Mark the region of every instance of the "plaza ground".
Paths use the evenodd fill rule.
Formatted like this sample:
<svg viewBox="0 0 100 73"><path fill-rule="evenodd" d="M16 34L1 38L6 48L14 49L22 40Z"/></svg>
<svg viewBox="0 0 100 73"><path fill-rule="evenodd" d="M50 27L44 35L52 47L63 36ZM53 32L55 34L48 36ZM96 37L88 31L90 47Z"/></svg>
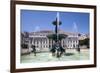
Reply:
<svg viewBox="0 0 100 73"><path fill-rule="evenodd" d="M37 53L35 57L34 54L34 53L27 54L25 55L21 55L21 63L36 63L47 62L60 61L67 61L80 60L89 60L89 49L81 49L80 53L75 50L69 50L71 49L67 50L66 49L66 54L61 56L60 58L55 57L57 56L52 56L51 52L45 52Z"/></svg>

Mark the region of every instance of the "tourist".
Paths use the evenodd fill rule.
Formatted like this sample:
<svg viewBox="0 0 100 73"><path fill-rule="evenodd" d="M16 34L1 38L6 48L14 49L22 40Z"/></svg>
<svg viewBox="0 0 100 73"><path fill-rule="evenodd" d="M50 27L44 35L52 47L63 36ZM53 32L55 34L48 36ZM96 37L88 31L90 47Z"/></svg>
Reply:
<svg viewBox="0 0 100 73"><path fill-rule="evenodd" d="M34 56L36 56L36 49L35 45L32 45L32 50L33 48L32 52L34 53Z"/></svg>

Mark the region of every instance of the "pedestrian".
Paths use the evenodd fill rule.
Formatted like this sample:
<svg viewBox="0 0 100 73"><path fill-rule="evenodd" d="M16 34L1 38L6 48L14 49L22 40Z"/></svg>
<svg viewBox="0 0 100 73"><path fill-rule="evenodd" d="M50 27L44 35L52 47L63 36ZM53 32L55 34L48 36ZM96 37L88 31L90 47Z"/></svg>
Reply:
<svg viewBox="0 0 100 73"><path fill-rule="evenodd" d="M36 46L34 45L32 45L32 50L33 48L32 52L34 53L34 56L36 56Z"/></svg>
<svg viewBox="0 0 100 73"><path fill-rule="evenodd" d="M80 54L80 48L78 44L77 50Z"/></svg>

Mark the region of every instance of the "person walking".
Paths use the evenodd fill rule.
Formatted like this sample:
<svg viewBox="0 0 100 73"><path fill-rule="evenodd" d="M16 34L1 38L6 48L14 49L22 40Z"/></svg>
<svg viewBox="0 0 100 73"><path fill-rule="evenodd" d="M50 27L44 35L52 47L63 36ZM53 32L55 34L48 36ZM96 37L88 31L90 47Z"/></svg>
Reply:
<svg viewBox="0 0 100 73"><path fill-rule="evenodd" d="M36 46L34 45L32 45L32 51L34 54L35 57L36 55Z"/></svg>

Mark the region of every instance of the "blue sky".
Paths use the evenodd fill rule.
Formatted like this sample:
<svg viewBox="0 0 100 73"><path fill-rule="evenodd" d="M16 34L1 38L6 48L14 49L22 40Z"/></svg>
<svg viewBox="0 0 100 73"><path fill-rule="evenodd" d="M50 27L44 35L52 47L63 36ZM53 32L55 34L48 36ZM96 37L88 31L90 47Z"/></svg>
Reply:
<svg viewBox="0 0 100 73"><path fill-rule="evenodd" d="M41 11L27 10L21 10L21 31L23 32L25 31L30 32L44 30L54 30L55 27L54 26L52 23L56 18L57 14L57 12L53 11ZM82 13L76 12L59 12L59 16L60 20L62 23L62 25L60 27L61 30L69 32L74 32L85 33L89 33L89 13L84 13L80 12Z"/></svg>

